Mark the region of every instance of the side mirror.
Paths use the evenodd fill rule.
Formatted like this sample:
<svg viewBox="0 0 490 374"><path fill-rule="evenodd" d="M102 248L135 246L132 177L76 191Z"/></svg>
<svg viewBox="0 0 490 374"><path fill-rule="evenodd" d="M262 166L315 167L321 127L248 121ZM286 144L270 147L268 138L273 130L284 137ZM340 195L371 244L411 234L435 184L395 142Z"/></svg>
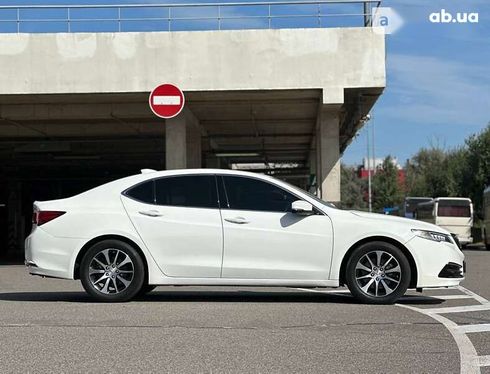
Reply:
<svg viewBox="0 0 490 374"><path fill-rule="evenodd" d="M310 215L314 214L313 208L312 204L302 200L299 200L292 202L291 208L293 213L301 215Z"/></svg>

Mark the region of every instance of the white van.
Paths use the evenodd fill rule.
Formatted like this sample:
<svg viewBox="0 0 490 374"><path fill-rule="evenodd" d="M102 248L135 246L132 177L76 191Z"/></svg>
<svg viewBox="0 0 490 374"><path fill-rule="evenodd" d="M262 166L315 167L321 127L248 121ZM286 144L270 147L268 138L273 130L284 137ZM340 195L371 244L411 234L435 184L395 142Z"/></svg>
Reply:
<svg viewBox="0 0 490 374"><path fill-rule="evenodd" d="M452 197L439 197L429 202L418 204L416 211L416 219L432 223L444 228L450 232L456 235L461 245L464 246L473 242L471 235L471 229L473 225L473 205L470 198Z"/></svg>
<svg viewBox="0 0 490 374"><path fill-rule="evenodd" d="M409 196L405 198L404 205L404 216L407 218L415 218L415 212L418 205L419 204L426 202L428 202L434 200L430 197L411 197Z"/></svg>
<svg viewBox="0 0 490 374"><path fill-rule="evenodd" d="M484 190L483 195L483 209L484 219L483 223L484 227L484 241L487 250L490 250L490 186Z"/></svg>

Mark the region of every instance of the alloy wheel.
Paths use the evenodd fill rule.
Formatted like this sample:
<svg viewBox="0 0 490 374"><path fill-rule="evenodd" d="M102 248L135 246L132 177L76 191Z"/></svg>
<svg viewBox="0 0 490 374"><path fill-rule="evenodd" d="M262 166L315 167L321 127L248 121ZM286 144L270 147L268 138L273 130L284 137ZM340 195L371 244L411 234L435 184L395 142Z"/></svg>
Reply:
<svg viewBox="0 0 490 374"><path fill-rule="evenodd" d="M358 260L355 269L355 279L361 291L370 296L379 297L383 297L391 294L397 289L402 277L402 271L399 263L393 255L383 250L376 250L367 253Z"/></svg>
<svg viewBox="0 0 490 374"><path fill-rule="evenodd" d="M117 294L122 292L128 288L132 282L134 277L134 265L129 255L119 249L109 248L99 251L92 259L89 266L89 278L94 288L100 292L106 294Z"/></svg>

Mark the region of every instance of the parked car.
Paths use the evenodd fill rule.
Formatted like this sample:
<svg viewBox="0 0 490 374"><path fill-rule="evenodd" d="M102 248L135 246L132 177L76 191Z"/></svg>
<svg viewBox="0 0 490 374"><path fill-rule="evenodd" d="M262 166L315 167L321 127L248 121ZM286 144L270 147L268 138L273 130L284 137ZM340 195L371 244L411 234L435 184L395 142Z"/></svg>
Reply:
<svg viewBox="0 0 490 374"><path fill-rule="evenodd" d="M471 233L471 229L473 225L473 205L471 199L462 197L439 197L428 202L418 204L416 210L416 219L431 223L441 227L456 235L462 246L472 243L473 239Z"/></svg>
<svg viewBox="0 0 490 374"><path fill-rule="evenodd" d="M26 240L26 264L31 274L70 279L80 279L86 291L100 301L126 301L159 285L330 287L346 285L359 301L371 303L393 303L406 292L407 288L425 288L458 285L464 278L464 256L448 231L431 224L403 218L363 212L341 210L296 187L264 175L228 170L195 169L143 173L111 182L70 198L34 203L33 231Z"/></svg>

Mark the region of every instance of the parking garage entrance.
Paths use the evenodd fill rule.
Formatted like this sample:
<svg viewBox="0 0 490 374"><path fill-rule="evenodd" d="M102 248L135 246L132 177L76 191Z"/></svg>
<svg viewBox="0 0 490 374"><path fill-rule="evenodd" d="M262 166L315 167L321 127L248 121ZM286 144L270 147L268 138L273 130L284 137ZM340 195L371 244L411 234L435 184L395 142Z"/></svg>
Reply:
<svg viewBox="0 0 490 374"><path fill-rule="evenodd" d="M137 173L144 168L157 169L188 167L239 168L276 175L304 188L311 188L314 178L309 163L315 131L320 94L320 90L300 90L296 91L258 92L186 92L186 111L170 123L154 116L148 106L148 93L115 94L31 95L1 96L0 140L0 261L23 260L23 241L31 230L32 202L68 197L111 180ZM183 134L185 152L182 158L177 157L180 149L173 149L179 141L179 134ZM190 116L192 121L184 120Z"/></svg>

